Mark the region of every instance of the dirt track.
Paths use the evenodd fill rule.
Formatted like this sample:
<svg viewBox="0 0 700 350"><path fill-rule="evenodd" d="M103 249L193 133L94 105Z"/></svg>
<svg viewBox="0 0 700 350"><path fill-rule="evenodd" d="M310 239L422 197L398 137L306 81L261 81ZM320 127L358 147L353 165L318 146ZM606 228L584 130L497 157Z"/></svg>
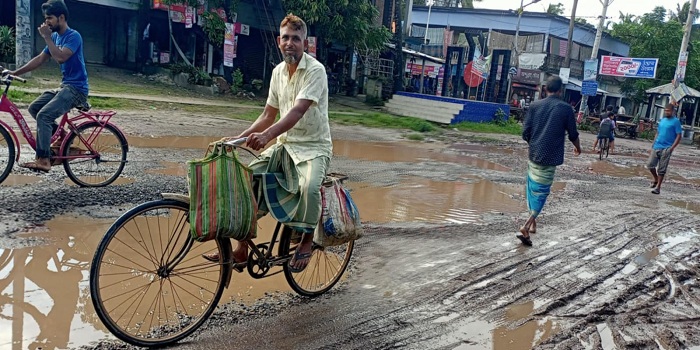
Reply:
<svg viewBox="0 0 700 350"><path fill-rule="evenodd" d="M515 136L495 136L489 141L479 136L447 131L438 139L425 143L401 143L401 132L333 125L333 133L338 143L331 170L350 174L349 186L368 204L381 189L397 189L391 199L414 195L423 198L400 203L423 213L435 208L433 218L379 217L380 205L367 211L367 234L356 250L350 279L329 295L311 301L283 294L261 300L258 304L241 306L237 303L221 307L216 316L193 341L181 344L182 348L205 349L235 345L253 349L300 349L304 348L381 349L526 349L534 347L545 349L685 349L700 344L699 220L700 204L696 198L700 160L694 147L679 146L670 167L671 177L659 196L651 195L642 165L650 142L618 139L618 153L602 163L590 152L575 158L570 153L557 175L558 186L545 207L532 248L521 247L513 234L525 218L523 193L526 145ZM131 147L124 175L134 182L100 189L82 189L63 183L65 176L59 167L32 184L0 188L0 249L52 243L28 234L15 237L17 232L66 212L112 219L129 206L158 197L160 192L186 192L186 178L155 173L164 161L178 163L201 156L204 141L239 132L247 124L220 117L186 115L171 111L146 114L121 112L115 121L129 136ZM438 217L447 198L442 191L420 192L420 188L446 183L467 191L473 200L466 204L451 197L476 219L457 225ZM584 148L590 148L594 135L582 134ZM502 193L490 207L484 203L496 191ZM73 335L68 346L86 344ZM22 150L24 160L32 156L26 147ZM16 168L14 173L31 175ZM169 137L189 135L187 139Z"/></svg>

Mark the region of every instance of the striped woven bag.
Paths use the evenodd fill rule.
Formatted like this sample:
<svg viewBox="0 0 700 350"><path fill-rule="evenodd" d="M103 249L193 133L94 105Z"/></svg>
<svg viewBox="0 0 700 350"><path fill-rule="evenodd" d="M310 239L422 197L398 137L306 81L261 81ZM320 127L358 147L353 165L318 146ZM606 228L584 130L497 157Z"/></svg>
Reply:
<svg viewBox="0 0 700 350"><path fill-rule="evenodd" d="M190 223L190 232L193 238L198 241L205 241L217 238L232 238L238 240L245 240L256 228L256 213L257 207L252 184L252 170L240 162L236 153L232 147L217 142L210 144L204 159L188 161L188 172L190 203L189 219Z"/></svg>

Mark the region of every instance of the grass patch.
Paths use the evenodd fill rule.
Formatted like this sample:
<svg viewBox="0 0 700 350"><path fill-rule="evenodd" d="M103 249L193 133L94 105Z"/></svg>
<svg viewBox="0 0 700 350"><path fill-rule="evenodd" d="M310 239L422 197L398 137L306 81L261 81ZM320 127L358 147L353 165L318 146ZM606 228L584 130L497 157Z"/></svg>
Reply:
<svg viewBox="0 0 700 350"><path fill-rule="evenodd" d="M330 116L331 120L340 124L349 125L359 125L367 127L398 129L408 129L419 132L431 132L436 130L439 128L435 124L421 119L410 117L398 117L382 113L374 112L363 113L360 115L347 115L333 114L331 111Z"/></svg>
<svg viewBox="0 0 700 350"><path fill-rule="evenodd" d="M406 136L407 139L414 141L422 141L426 138L421 134L415 133L411 133Z"/></svg>
<svg viewBox="0 0 700 350"><path fill-rule="evenodd" d="M9 90L7 95L10 100L15 103L30 103L39 96L39 94L33 93L23 92L25 91L14 90L10 89L12 90Z"/></svg>
<svg viewBox="0 0 700 350"><path fill-rule="evenodd" d="M503 126L491 123L463 122L452 126L461 131L466 131L482 133L505 134L518 135L522 135L522 125L515 123L508 123Z"/></svg>

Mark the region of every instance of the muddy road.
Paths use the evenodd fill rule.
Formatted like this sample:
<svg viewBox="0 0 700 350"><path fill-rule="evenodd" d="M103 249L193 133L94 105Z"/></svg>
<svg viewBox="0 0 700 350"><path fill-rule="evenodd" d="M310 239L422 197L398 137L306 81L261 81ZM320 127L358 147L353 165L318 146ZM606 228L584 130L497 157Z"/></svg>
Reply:
<svg viewBox="0 0 700 350"><path fill-rule="evenodd" d="M566 164L559 168L553 192L542 215L532 249L521 246L514 233L525 219L524 180L527 146L515 136L483 136L445 130L440 136L420 142L405 141L401 132L332 125L335 155L330 170L350 175L348 185L366 223L366 235L357 245L348 278L327 295L310 301L293 295L281 275L254 281L237 273L213 318L195 335L177 346L183 349L239 348L252 349L620 349L700 349L700 236L700 201L697 196L700 179L700 153L693 147L680 145L670 165L671 174L659 197L651 194L644 164L650 142L617 139L618 153L601 162L590 151L578 157L567 155ZM160 192L187 192L184 162L202 156L206 143L241 131L249 124L222 117L186 114L176 111L154 111L150 113L120 112L115 122L127 133L130 145L129 161L118 184L99 189L82 189L69 183L60 167L40 177L15 167L14 175L0 186L0 349L123 348L96 318L89 296L87 279L90 259L102 234L121 213L139 203L161 197ZM591 149L593 134L582 134L583 147ZM22 146L22 161L32 158L31 150Z"/></svg>

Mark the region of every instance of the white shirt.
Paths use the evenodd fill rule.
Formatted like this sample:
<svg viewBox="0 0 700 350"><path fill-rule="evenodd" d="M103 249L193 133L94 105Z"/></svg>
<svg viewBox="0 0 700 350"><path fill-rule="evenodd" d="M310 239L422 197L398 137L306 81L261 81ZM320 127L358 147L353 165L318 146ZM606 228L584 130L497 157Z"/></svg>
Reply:
<svg viewBox="0 0 700 350"><path fill-rule="evenodd" d="M273 71L268 97L267 104L280 110L281 118L285 118L298 99L312 100L313 102L302 118L289 130L277 137L277 143L285 147L295 164L313 159L323 155L332 159L332 142L330 132L328 112L328 83L325 68L322 64L308 54L304 53L291 79L285 62L280 63Z"/></svg>

